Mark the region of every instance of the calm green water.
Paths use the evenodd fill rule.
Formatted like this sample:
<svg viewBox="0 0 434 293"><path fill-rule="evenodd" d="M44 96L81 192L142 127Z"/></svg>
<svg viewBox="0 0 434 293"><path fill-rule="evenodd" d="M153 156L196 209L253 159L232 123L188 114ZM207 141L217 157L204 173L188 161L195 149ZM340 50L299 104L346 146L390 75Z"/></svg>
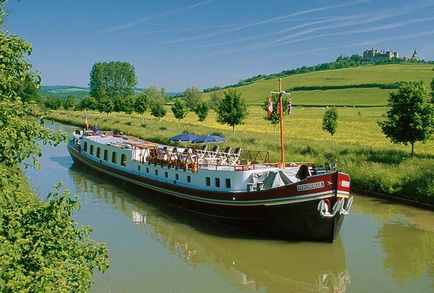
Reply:
<svg viewBox="0 0 434 293"><path fill-rule="evenodd" d="M96 273L93 292L315 292L434 292L434 212L356 195L351 214L345 220L339 237L335 243L297 243L250 238L214 227L158 202L151 194L101 175L80 165L74 165L66 149L66 144L55 147L43 146L43 155L40 159L41 169L37 171L30 169L26 170L30 183L42 197L53 190L52 186L60 180L72 193L80 195L81 209L75 216L77 222L94 227L93 239L107 243L110 253L111 266L105 274ZM75 128L55 123L49 127L70 132Z"/></svg>

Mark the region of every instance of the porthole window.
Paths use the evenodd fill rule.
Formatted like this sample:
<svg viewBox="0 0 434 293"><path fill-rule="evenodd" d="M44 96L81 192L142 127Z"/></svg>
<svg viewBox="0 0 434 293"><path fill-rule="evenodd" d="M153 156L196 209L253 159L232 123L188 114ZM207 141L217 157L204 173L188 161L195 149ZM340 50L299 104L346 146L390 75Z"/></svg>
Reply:
<svg viewBox="0 0 434 293"><path fill-rule="evenodd" d="M127 158L126 154L122 154L121 157L121 164L122 166L126 166L127 162Z"/></svg>

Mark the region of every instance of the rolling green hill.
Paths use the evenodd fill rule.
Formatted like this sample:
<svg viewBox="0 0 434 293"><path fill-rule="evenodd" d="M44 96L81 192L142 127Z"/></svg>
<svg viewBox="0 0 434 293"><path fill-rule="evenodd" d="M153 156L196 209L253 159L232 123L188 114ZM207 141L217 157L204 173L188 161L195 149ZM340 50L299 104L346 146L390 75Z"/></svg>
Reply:
<svg viewBox="0 0 434 293"><path fill-rule="evenodd" d="M61 85L57 85L55 86L42 86L39 90L39 94L43 96L54 96L62 98L66 98L68 96L74 96L80 99L88 95L89 95L89 88L85 87L73 86ZM166 92L167 97L172 97L180 94L182 93L174 92ZM143 92L146 88L135 88L135 94Z"/></svg>
<svg viewBox="0 0 434 293"><path fill-rule="evenodd" d="M41 86L39 90L40 95L45 96L54 96L62 98L65 98L70 95L80 98L82 98L87 95L89 94L89 89L84 87L58 85L60 86Z"/></svg>
<svg viewBox="0 0 434 293"><path fill-rule="evenodd" d="M384 89L377 86L382 84L389 85L400 81L419 80L423 80L428 88L431 81L434 77L433 64L389 64L387 65L366 65L358 67L321 71L309 73L293 75L282 78L282 88L287 91L291 91L293 104L298 105L326 105L349 106L382 106L387 104L387 99L392 89ZM270 90L276 90L278 87L278 78L261 80L245 86L235 87L242 95L248 104L262 104L267 97ZM291 89L295 87L306 87L306 86L329 87L329 89L313 90L302 90L292 91ZM361 87L358 85L366 85L371 83L373 87ZM209 97L210 93L206 93L205 96ZM216 92L223 92L222 89ZM337 89L332 88L337 85Z"/></svg>

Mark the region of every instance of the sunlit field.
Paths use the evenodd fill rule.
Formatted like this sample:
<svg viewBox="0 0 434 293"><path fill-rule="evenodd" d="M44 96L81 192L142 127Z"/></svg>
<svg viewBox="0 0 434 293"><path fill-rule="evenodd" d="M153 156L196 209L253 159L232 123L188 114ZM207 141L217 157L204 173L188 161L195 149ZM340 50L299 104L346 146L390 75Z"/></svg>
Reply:
<svg viewBox="0 0 434 293"><path fill-rule="evenodd" d="M387 108L337 108L339 116L337 132L333 137L322 130L322 117L326 108L304 107L296 107L290 116L285 115L285 136L287 144L291 144L291 140L298 139L312 140L325 143L330 142L343 145L347 144L370 147L376 147L396 150L409 151L409 147L392 144L384 135L377 124L378 121L382 120ZM87 112L90 122L109 128L118 128L123 126L138 136L156 138L160 141L168 140L171 136L185 130L204 135L217 131L228 137L230 141L237 137L243 136L256 138L258 142L263 140L261 135L269 136L274 139L275 129L270 123L264 120L265 111L256 106L250 106L248 117L244 124L235 128L235 137L233 136L231 127L217 123L215 111L211 111L205 121L201 124L194 113L190 112L187 117L179 122L175 119L169 107L167 107L167 115L160 122L145 112L144 122L139 114L112 113L108 115L95 112ZM418 154L434 154L434 140L426 143L417 143L415 149ZM74 121L84 122L84 112L76 112L58 111L52 113L53 118L67 113ZM141 124L146 123L146 128Z"/></svg>

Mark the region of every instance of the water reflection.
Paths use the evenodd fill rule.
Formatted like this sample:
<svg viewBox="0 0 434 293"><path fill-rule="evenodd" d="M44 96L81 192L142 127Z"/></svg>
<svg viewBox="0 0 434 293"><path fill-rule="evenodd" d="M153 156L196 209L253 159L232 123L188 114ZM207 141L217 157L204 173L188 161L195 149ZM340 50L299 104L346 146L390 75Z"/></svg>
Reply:
<svg viewBox="0 0 434 293"><path fill-rule="evenodd" d="M413 224L391 223L387 223L382 226L378 233L379 238L386 256L384 260L384 269L390 269L395 280L402 284L420 278L425 272L429 272L430 276L434 274L434 254L433 250L434 244L434 234L430 232L424 231L417 228ZM434 283L431 285L434 287Z"/></svg>
<svg viewBox="0 0 434 293"><path fill-rule="evenodd" d="M218 228L203 222L173 208L161 204L152 198L148 199L150 195L129 185L105 179L100 179L101 175L80 165L75 165L68 171L75 185L87 198L97 202L102 201L108 204L128 217L137 230L160 243L174 255L185 263L193 267L205 266L210 267L228 281L242 290L264 292L344 292L350 282L350 277L347 271L344 251L340 238L334 244L314 243L290 243L283 241L276 241L253 239Z"/></svg>
<svg viewBox="0 0 434 293"><path fill-rule="evenodd" d="M431 278L431 287L434 287L434 281L432 277L434 274L434 214L431 210L418 209L386 200L369 198L363 200L363 204L355 205L354 212L362 213L373 218L378 224L378 229L376 238L381 245L385 256L383 260L383 269L391 272L392 277L401 285L420 279L427 275Z"/></svg>

